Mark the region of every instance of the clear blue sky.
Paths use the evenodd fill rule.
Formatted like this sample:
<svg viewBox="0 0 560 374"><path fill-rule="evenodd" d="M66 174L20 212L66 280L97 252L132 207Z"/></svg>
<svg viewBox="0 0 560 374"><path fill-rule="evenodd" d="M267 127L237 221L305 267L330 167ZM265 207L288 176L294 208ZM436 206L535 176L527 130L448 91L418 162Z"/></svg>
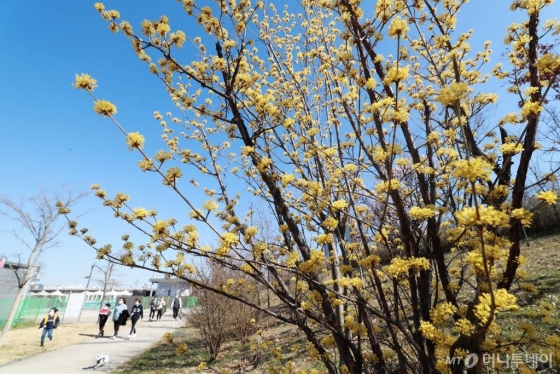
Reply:
<svg viewBox="0 0 560 374"><path fill-rule="evenodd" d="M121 191L132 195L134 207L156 208L164 214L188 215L188 208L175 209L179 201L162 186L158 177L143 174L136 166L139 156L127 150L123 137L113 124L93 113L91 98L82 91L75 90L71 85L75 74L85 72L96 78L100 87L96 94L115 103L118 108L118 118L128 131L141 131L147 138L158 139L161 130L153 118L153 111L158 110L163 113L172 108L162 85L135 56L128 41L122 34L114 35L107 28L107 24L93 8L94 1L54 0L29 2L13 1L4 3L0 19L0 30L4 37L1 51L0 88L0 163L0 193L16 199L36 194L39 186L48 191L66 185L77 191L88 191L91 184L98 183L111 195ZM85 283L95 252L77 239L63 233L59 247L43 256L41 280L49 286ZM513 20L508 1L475 0L467 5L459 24L462 29L474 28L473 50L477 50L485 40L492 39L494 51L501 49L506 26ZM193 21L185 17L180 4L175 0L163 0L156 2L121 0L104 2L108 8L115 8L137 29L142 18L154 19L164 14L168 16L173 27L180 27L188 33ZM114 247L120 246L120 235L131 230L113 219L110 211L102 208L98 199L90 196L75 210L79 211L94 210L81 220L101 243L112 243ZM137 270L121 269L117 281L130 288L138 279L138 286L142 286L153 274ZM12 255L27 252L5 232L0 232L0 254ZM14 224L0 217L0 229L12 229ZM560 14L560 7L556 3L549 14ZM495 51L493 63L502 59Z"/></svg>

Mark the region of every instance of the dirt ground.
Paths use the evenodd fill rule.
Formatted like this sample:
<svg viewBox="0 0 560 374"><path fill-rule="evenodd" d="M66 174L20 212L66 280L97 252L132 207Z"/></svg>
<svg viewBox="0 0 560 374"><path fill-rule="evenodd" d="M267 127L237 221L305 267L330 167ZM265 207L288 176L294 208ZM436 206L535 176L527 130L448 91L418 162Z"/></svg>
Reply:
<svg viewBox="0 0 560 374"><path fill-rule="evenodd" d="M9 331L5 344L0 349L0 365L39 354L43 352L61 348L67 346L94 339L98 331L96 323L75 323L73 324L61 324L54 332L52 341L46 339L44 348L40 346L40 339L42 331L36 327L17 329Z"/></svg>

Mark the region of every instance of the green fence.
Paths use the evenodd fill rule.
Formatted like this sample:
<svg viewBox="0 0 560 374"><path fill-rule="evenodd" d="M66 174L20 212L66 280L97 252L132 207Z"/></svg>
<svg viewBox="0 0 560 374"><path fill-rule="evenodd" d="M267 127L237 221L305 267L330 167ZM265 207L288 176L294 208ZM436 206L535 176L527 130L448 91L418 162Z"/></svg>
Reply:
<svg viewBox="0 0 560 374"><path fill-rule="evenodd" d="M30 322L34 323L41 317L47 314L51 308L56 308L59 310L58 314L63 316L66 306L67 298L62 298L44 297L40 298L34 297L28 297L23 300L20 306L17 314L12 324L13 327ZM15 298L2 298L0 301L0 327L4 326L8 317Z"/></svg>

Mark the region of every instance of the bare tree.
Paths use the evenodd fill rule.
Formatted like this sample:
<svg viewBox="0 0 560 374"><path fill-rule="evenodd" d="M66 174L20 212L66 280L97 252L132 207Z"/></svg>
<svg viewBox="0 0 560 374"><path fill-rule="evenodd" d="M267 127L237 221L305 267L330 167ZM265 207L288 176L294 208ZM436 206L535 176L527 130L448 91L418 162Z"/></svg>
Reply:
<svg viewBox="0 0 560 374"><path fill-rule="evenodd" d="M75 205L86 193L74 194L72 190L68 190L63 193L53 193L52 197L42 190L38 195L24 199L18 203L5 196L0 196L0 214L12 220L15 226L10 233L30 251L27 260L27 267L23 273L15 272L18 280L18 291L5 325L0 335L0 348L3 344L7 334L15 317L20 303L25 294L32 279L36 276L38 259L47 250L57 246L59 242L57 238L65 226L56 224L61 214L69 212L69 207Z"/></svg>
<svg viewBox="0 0 560 374"><path fill-rule="evenodd" d="M100 285L103 293L100 302L100 309L103 305L103 302L107 293L108 289L112 286L112 283L116 269L114 263L107 261L105 268L103 268L97 265L93 265L103 274L101 278L96 279Z"/></svg>

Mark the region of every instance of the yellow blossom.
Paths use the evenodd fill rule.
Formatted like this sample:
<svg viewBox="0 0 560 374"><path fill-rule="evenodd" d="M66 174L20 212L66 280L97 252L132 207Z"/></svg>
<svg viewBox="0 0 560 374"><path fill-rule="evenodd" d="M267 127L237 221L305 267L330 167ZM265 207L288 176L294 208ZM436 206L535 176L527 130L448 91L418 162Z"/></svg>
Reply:
<svg viewBox="0 0 560 374"><path fill-rule="evenodd" d="M560 73L560 56L552 53L546 53L539 58L535 65L540 69L541 73L545 73L556 74Z"/></svg>
<svg viewBox="0 0 560 374"><path fill-rule="evenodd" d="M509 293L504 289L498 289L494 291L494 298L496 311L505 310L515 310L519 308L517 304L517 300L515 296ZM481 325L485 324L492 315L491 301L492 301L490 294L484 292L479 298L479 303L475 307L475 315L479 320Z"/></svg>
<svg viewBox="0 0 560 374"><path fill-rule="evenodd" d="M429 270L429 261L425 258L415 258L417 257L407 258L396 257L391 260L391 264L386 267L387 272L391 277L396 278L402 275L408 274L409 270Z"/></svg>
<svg viewBox="0 0 560 374"><path fill-rule="evenodd" d="M490 176L492 168L492 165L481 157L475 157L468 160L464 159L456 161L453 164L454 168L452 172L452 176L468 179L473 182L480 178L480 179L485 180L490 180Z"/></svg>
<svg viewBox="0 0 560 374"><path fill-rule="evenodd" d="M161 36L165 36L170 30L170 26L168 24L164 23L159 23L156 28L157 33Z"/></svg>
<svg viewBox="0 0 560 374"><path fill-rule="evenodd" d="M332 217L329 217L323 221L322 226L326 228L327 230L332 231L336 229L338 225L338 221Z"/></svg>
<svg viewBox="0 0 560 374"><path fill-rule="evenodd" d="M234 245L239 243L239 241L238 236L234 233L228 232L221 234L220 240L222 243L228 246Z"/></svg>
<svg viewBox="0 0 560 374"><path fill-rule="evenodd" d="M299 253L296 251L291 251L286 259L286 266L292 268L293 268L299 259Z"/></svg>
<svg viewBox="0 0 560 374"><path fill-rule="evenodd" d="M424 220L435 216L439 213L438 212L433 205L428 205L430 206L422 207L416 207L418 206L413 207L409 210L409 214L411 218L418 220Z"/></svg>
<svg viewBox="0 0 560 374"><path fill-rule="evenodd" d="M551 205L553 205L557 203L558 199L558 194L554 191L543 191L541 192L540 192L536 195L537 199L545 202Z"/></svg>
<svg viewBox="0 0 560 374"><path fill-rule="evenodd" d="M144 141L145 141L143 136L139 133L137 132L133 132L135 133L128 133L126 143L129 147L131 149L137 148L140 149L143 147Z"/></svg>
<svg viewBox="0 0 560 374"><path fill-rule="evenodd" d="M177 31L177 32L170 34L170 35L169 39L171 43L175 44L175 46L181 48L184 43L186 40L186 34L182 31Z"/></svg>
<svg viewBox="0 0 560 374"><path fill-rule="evenodd" d="M75 81L73 84L74 87L78 89L84 89L89 91L93 91L96 87L97 89L97 81L87 74L83 74L79 75L77 73L75 77Z"/></svg>
<svg viewBox="0 0 560 374"><path fill-rule="evenodd" d="M532 115L535 115L541 112L543 109L539 102L526 101L523 106L520 114L525 118L527 118Z"/></svg>
<svg viewBox="0 0 560 374"><path fill-rule="evenodd" d="M312 250L310 254L310 259L303 262L299 265L299 270L303 272L313 272L315 271L323 265L324 260L325 260L323 251L317 250Z"/></svg>
<svg viewBox="0 0 560 374"><path fill-rule="evenodd" d="M434 99L439 102L445 106L454 105L460 101L468 97L470 90L468 84L462 82L458 83L454 82L449 86L445 87L441 89L440 94Z"/></svg>
<svg viewBox="0 0 560 374"><path fill-rule="evenodd" d="M504 143L500 148L501 152L505 155L514 155L519 153L523 151L523 145L518 143Z"/></svg>
<svg viewBox="0 0 560 374"><path fill-rule="evenodd" d="M348 203L344 200L340 199L342 200L337 200L332 202L332 207L337 210L342 210L348 207Z"/></svg>
<svg viewBox="0 0 560 374"><path fill-rule="evenodd" d="M474 331L474 327L471 323L470 321L465 318L460 318L455 324L455 330L459 333L463 335L469 336L470 334L471 336Z"/></svg>
<svg viewBox="0 0 560 374"><path fill-rule="evenodd" d="M147 209L143 208L134 208L133 210L134 214L138 219L142 219L150 216L150 212Z"/></svg>
<svg viewBox="0 0 560 374"><path fill-rule="evenodd" d="M523 208L517 208L519 209L514 209L511 214L512 217L518 219L524 227L525 226L530 226L531 222L532 222L533 214L529 211Z"/></svg>
<svg viewBox="0 0 560 374"><path fill-rule="evenodd" d="M94 111L99 114L105 116L111 116L116 114L117 113L117 109L115 105L108 101L104 100L96 100L94 104Z"/></svg>
<svg viewBox="0 0 560 374"><path fill-rule="evenodd" d="M409 70L410 66L406 65L408 66L394 66L389 69L386 74L384 80L383 80L385 84L389 84L394 83L405 80L408 78L409 74Z"/></svg>
<svg viewBox="0 0 560 374"><path fill-rule="evenodd" d="M489 225L495 227L507 227L509 222L509 217L505 213L495 209L493 206L480 206L478 210L480 217L477 217L477 212L475 207L465 207L461 210L455 213L459 225L471 226L474 225Z"/></svg>
<svg viewBox="0 0 560 374"><path fill-rule="evenodd" d="M213 200L209 200L204 203L203 208L209 211L213 211L217 209L218 208L218 204Z"/></svg>
<svg viewBox="0 0 560 374"><path fill-rule="evenodd" d="M403 20L399 18L394 18L390 26L388 31L388 35L393 38L400 36L402 36L407 33L408 29L408 26L407 21Z"/></svg>

